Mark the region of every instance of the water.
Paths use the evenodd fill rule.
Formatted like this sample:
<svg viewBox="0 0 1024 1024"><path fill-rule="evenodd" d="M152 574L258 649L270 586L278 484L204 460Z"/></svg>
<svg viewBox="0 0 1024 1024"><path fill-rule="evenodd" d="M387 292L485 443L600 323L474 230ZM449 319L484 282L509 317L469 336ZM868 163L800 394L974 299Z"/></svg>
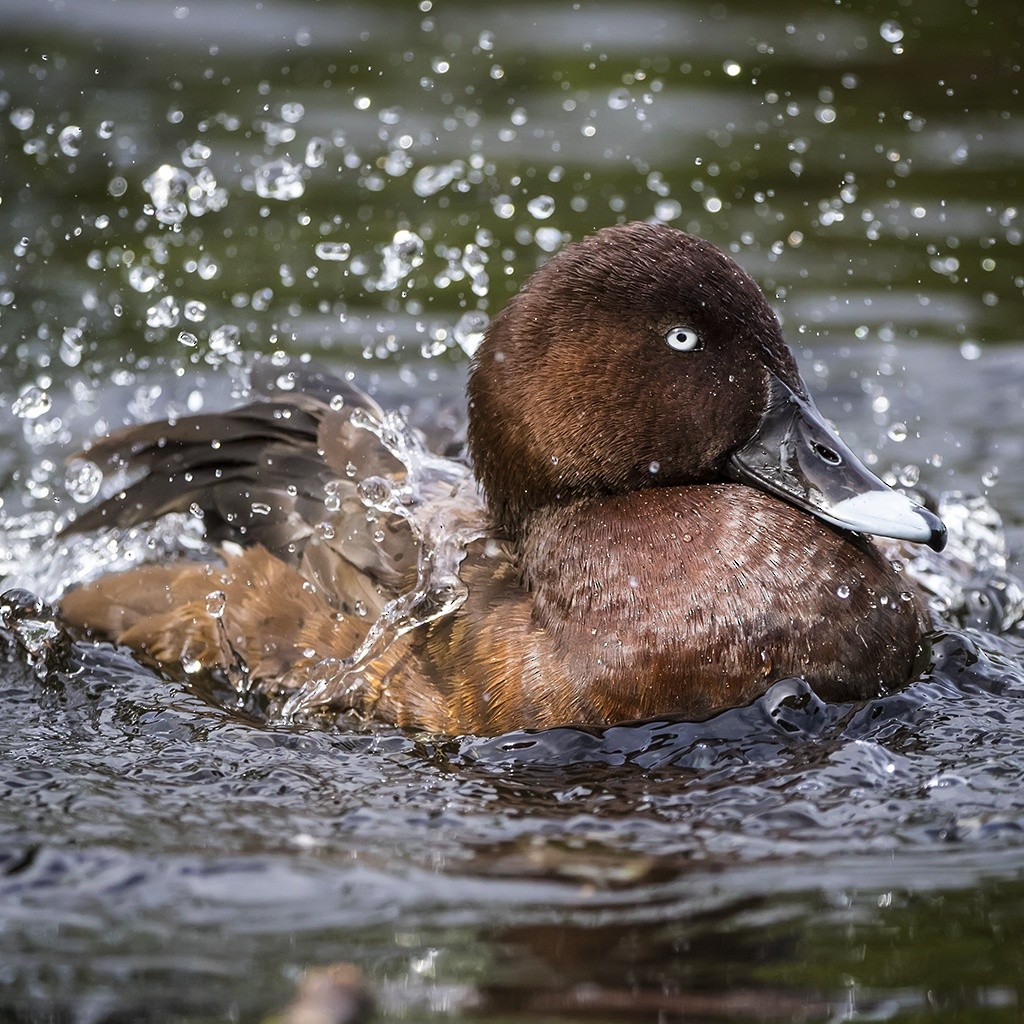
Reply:
<svg viewBox="0 0 1024 1024"><path fill-rule="evenodd" d="M257 701L157 677L121 652L75 642L31 595L9 598L1 614L0 1006L9 1020L257 1020L287 1002L303 968L348 959L367 971L387 1018L598 1019L1018 1020L1024 928L1022 641L1018 584L1024 540L1024 204L1020 198L1022 17L1012 6L944 0L877 6L791 2L761 13L743 5L474 5L174 4L6 1L0 10L0 394L0 512L4 573L35 568L20 584L49 599L83 563L203 543L170 527L41 559L53 522L103 485L67 459L83 438L126 422L223 407L238 399L250 352L310 353L334 363L437 439L459 436L465 363L488 317L562 241L621 218L662 218L728 247L771 295L820 407L879 474L947 497L962 543L911 566L945 616L925 677L904 692L863 706L827 706L796 683L702 725L668 723L446 740L322 719L270 723Z"/></svg>

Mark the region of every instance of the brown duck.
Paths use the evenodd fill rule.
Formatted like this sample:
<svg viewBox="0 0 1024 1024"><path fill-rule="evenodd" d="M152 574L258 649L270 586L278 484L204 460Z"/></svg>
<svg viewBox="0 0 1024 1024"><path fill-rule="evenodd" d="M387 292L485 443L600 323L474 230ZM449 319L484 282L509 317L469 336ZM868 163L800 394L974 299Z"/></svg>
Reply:
<svg viewBox="0 0 1024 1024"><path fill-rule="evenodd" d="M635 223L602 230L551 258L491 322L470 375L468 437L475 476L484 497L450 503L460 529L477 521L450 604L415 627L367 636L381 612L416 587L420 543L402 510L368 514L359 480L400 486L407 470L381 441L385 412L357 389L316 369L262 367L255 383L262 397L234 411L130 428L94 443L87 457L145 471L135 484L79 517L70 530L133 526L174 510L201 514L208 539L221 545L218 562L153 564L101 578L63 596L65 619L90 633L129 645L160 664L222 672L238 685L319 694L334 706L383 721L451 733L487 733L568 723L600 724L665 714L701 718L754 699L778 678L801 675L827 700L860 700L908 682L928 619L924 604L865 533L943 546L946 531L937 517L872 476L817 413L765 296L740 266L708 242L662 225Z"/></svg>

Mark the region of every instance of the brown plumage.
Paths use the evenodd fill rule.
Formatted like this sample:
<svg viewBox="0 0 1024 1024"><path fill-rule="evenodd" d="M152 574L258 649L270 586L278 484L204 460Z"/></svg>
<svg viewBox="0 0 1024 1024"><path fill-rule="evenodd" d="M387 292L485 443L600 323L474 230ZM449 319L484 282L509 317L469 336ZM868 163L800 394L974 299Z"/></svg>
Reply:
<svg viewBox="0 0 1024 1024"><path fill-rule="evenodd" d="M371 523L355 486L368 475L403 482L405 470L372 433L352 425L354 409L382 420L383 412L361 392L313 368L259 369L256 402L234 411L129 429L95 444L88 457L145 471L135 485L82 516L72 529L135 525L166 512L200 508L211 540L226 542L223 565L153 565L102 578L65 595L62 613L79 628L129 644L161 663L221 671L238 683L285 693L328 687L333 705L382 720L444 732L489 732L570 722L601 723L672 713L699 718L755 698L775 679L802 674L828 699L861 699L907 681L928 618L922 604L870 540L832 527L853 491L844 475L837 500L822 497L821 473L852 458L837 439L822 446L820 428L804 452L793 438L767 486L799 503L789 464L809 492L806 511L736 480L750 478L746 453L769 421L814 410L776 321L754 281L709 243L658 225L609 228L556 256L491 323L469 384L469 440L493 527L470 545L459 572L466 595L457 611L370 644L366 633L388 603L414 590L420 544L405 516L381 511ZM914 534L942 529L904 498L891 497ZM472 500L461 514L487 524Z"/></svg>

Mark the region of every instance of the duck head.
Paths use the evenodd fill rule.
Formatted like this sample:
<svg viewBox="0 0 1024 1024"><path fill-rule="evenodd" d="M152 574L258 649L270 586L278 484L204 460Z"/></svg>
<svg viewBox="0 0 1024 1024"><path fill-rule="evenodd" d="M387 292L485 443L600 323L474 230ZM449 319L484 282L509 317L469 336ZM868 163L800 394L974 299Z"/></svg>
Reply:
<svg viewBox="0 0 1024 1024"><path fill-rule="evenodd" d="M736 481L760 488L839 528L925 543L938 550L945 544L945 529L939 518L876 478L843 443L814 406L774 314L757 284L731 259L707 241L661 224L634 223L604 229L562 251L540 269L492 322L478 352L469 383L469 438L476 472L497 525L514 540L520 537L537 511L552 505L653 487Z"/></svg>

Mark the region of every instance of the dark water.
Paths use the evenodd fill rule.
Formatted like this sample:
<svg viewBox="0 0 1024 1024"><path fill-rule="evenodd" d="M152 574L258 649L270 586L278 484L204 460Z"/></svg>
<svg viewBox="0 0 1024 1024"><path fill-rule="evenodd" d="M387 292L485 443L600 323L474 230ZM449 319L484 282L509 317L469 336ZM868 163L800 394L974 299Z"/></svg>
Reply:
<svg viewBox="0 0 1024 1024"><path fill-rule="evenodd" d="M303 969L347 959L368 972L387 1019L1019 1020L1024 999L1024 612L1015 580L1024 546L1024 23L1014 3L567 4L315 4L5 0L0 11L0 549L7 580L52 599L72 569L33 560L50 519L88 491L62 464L79 439L121 422L229 403L249 352L314 352L409 405L412 420L435 425L459 405L467 340L560 242L619 219L658 217L727 245L772 295L810 384L849 442L894 479L948 494L945 506L960 525L952 556L912 567L945 609L925 676L905 692L862 706L827 706L796 682L706 724L649 723L613 729L443 740L340 722L271 725L229 697L158 678L119 651L77 643L26 596L6 601L0 637L0 1018L26 1021L257 1020L286 1003Z"/></svg>

